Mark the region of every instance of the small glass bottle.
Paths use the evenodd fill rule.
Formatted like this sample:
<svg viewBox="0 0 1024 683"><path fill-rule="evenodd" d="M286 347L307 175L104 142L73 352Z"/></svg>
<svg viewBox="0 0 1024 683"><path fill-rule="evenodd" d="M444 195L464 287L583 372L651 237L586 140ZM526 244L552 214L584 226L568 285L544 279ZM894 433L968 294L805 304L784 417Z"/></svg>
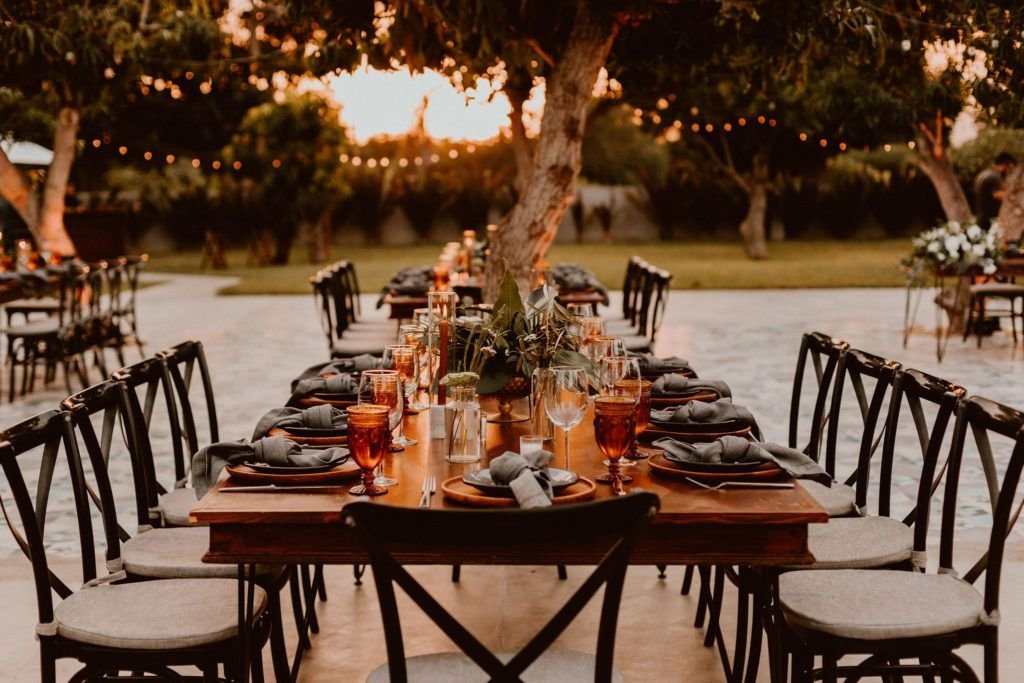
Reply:
<svg viewBox="0 0 1024 683"><path fill-rule="evenodd" d="M448 389L448 397L445 406L446 460L456 463L477 463L481 457L481 440L480 436L481 414L474 387L470 386L455 386Z"/></svg>

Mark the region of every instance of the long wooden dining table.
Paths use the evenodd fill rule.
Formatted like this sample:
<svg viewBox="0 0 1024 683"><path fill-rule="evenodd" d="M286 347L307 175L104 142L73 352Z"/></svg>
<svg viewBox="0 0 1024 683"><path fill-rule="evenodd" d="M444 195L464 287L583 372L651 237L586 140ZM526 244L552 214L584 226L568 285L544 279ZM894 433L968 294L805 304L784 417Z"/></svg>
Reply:
<svg viewBox="0 0 1024 683"><path fill-rule="evenodd" d="M638 565L712 564L766 566L807 564L814 561L807 544L808 524L828 522L827 512L796 482L791 489L727 488L711 491L687 482L653 473L645 460L626 470L634 479L625 489L653 491L660 497L661 509L633 551L630 563ZM282 491L225 494L224 489L237 485L228 478L219 482L191 511L191 521L210 527L210 548L203 561L210 563L300 563L361 564L369 561L352 531L341 522L341 510L347 503L368 498L346 493L354 481L323 491L305 493ZM486 454L479 464L451 464L444 459L443 439L429 439L427 411L405 417L405 433L419 443L385 458L385 472L399 481L384 495L371 498L375 504L417 507L425 477L435 475L438 484L429 506L434 509L466 509L464 505L447 500L440 489L443 481L482 466L507 450L517 450L519 436L530 432L530 422L488 424ZM505 565L594 564L602 557L598 546L567 538L565 545L520 549L504 548L499 540L481 539L481 544L457 549L394 548L397 559L408 564L498 564ZM591 479L607 470L594 437L592 405L582 423L571 432L570 465L574 472ZM563 463L562 438L556 438L554 466ZM596 499L613 496L609 485L598 484Z"/></svg>

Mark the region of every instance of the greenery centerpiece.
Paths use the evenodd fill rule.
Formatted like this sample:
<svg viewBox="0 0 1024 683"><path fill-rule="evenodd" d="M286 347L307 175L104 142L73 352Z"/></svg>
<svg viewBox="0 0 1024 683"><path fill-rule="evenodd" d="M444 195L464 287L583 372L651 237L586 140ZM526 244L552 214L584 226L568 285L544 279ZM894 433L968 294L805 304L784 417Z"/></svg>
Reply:
<svg viewBox="0 0 1024 683"><path fill-rule="evenodd" d="M1002 259L1004 248L999 227L995 221L987 230L973 221L966 223L948 221L921 233L912 239L913 251L903 262L907 270L909 283L913 285L920 285L924 274L949 274L962 275L972 272L988 275L995 273Z"/></svg>
<svg viewBox="0 0 1024 683"><path fill-rule="evenodd" d="M499 411L506 416L511 415L511 399L528 396L530 390L530 380L534 369L558 365L575 365L585 367L592 375L594 366L589 359L580 353L581 338L576 327L575 317L557 302L557 291L547 286L534 290L524 299L510 270L507 268L500 285L497 298L487 318L463 316L457 319L450 344L448 368L450 372L472 372L480 376L475 388L479 395L496 395L499 399Z"/></svg>

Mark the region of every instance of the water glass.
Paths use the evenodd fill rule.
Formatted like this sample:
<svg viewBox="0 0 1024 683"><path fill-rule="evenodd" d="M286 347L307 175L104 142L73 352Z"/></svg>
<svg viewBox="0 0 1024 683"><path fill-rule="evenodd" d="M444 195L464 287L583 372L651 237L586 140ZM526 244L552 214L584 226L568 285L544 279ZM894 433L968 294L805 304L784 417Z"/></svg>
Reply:
<svg viewBox="0 0 1024 683"><path fill-rule="evenodd" d="M565 450L565 469L570 470L570 430L581 422L585 414L588 396L589 382L585 368L577 366L554 366L545 378L547 385L543 393L545 410L553 423L563 429Z"/></svg>
<svg viewBox="0 0 1024 683"><path fill-rule="evenodd" d="M375 483L374 470L382 461L390 440L389 414L390 410L388 406L368 404L347 407L348 443L350 452L354 460L361 468L361 483L348 489L350 494L374 496L386 494L388 491Z"/></svg>

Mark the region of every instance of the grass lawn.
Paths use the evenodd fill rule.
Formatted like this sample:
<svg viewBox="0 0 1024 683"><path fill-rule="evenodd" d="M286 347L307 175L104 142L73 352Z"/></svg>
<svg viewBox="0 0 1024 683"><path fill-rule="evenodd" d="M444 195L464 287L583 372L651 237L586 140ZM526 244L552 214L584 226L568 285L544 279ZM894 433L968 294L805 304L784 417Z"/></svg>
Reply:
<svg viewBox="0 0 1024 683"><path fill-rule="evenodd" d="M791 241L772 243L769 248L770 259L754 262L745 258L741 246L733 243L663 243L554 245L549 256L552 262L576 262L595 272L601 281L614 290L620 286L628 255L636 254L674 274L673 287L679 289L732 289L886 287L903 286L904 278L898 267L900 258L909 251L909 240L899 239L868 241ZM241 282L222 290L222 294L304 294L309 292L308 277L324 264L312 264L298 260L290 265L259 268L243 267L246 250L231 250L228 254L229 269L220 271L206 270L205 274L238 276ZM335 256L356 262L362 290L367 293L379 290L400 266L433 263L441 245L404 247L336 247ZM195 251L152 257L148 268L149 272L199 273L200 252Z"/></svg>

